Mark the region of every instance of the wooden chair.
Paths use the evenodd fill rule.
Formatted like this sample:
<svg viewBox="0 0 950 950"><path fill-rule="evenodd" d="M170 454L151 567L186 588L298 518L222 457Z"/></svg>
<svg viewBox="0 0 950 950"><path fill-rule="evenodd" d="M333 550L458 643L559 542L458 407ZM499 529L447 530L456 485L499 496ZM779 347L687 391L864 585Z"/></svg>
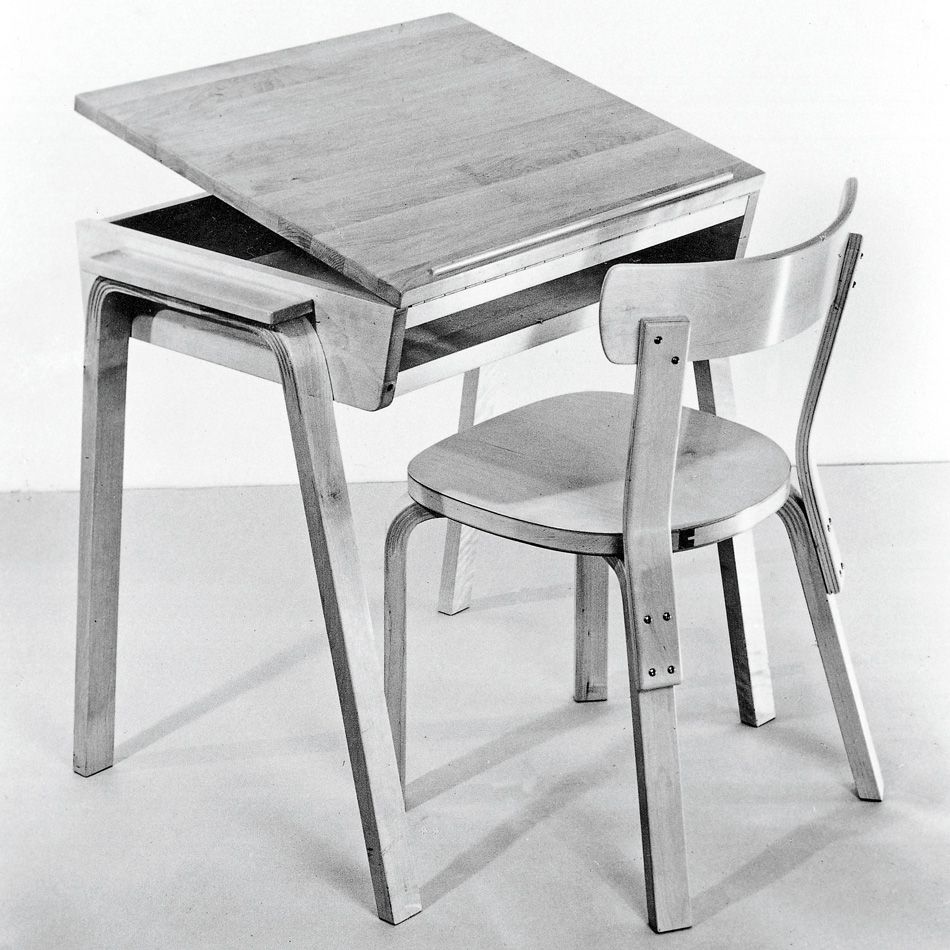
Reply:
<svg viewBox="0 0 950 950"><path fill-rule="evenodd" d="M555 550L605 558L619 579L624 611L649 923L658 933L691 926L673 687L683 679L672 574L672 553L727 540L777 512L788 532L859 799L881 801L882 781L835 603L842 566L808 447L813 416L860 251L861 237L846 230L856 195L856 181L846 183L840 214L831 226L810 241L777 253L727 262L613 266L604 279L599 326L605 353L613 363L638 364L634 396L607 392L576 393L547 399L483 422L420 453L409 465L408 487L413 503L396 517L387 536L385 595L385 689L401 777L405 781L405 580L407 539L415 524L439 516L504 537ZM778 445L760 433L716 416L680 407L686 362L722 358L767 347L802 332L825 314L827 318L801 412L796 449L799 489L790 484L790 460Z"/></svg>

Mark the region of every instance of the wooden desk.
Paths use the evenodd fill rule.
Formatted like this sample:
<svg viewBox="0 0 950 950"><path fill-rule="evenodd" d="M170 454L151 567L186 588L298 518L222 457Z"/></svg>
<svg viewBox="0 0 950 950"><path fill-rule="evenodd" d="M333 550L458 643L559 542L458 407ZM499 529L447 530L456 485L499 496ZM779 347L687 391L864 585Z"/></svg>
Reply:
<svg viewBox="0 0 950 950"><path fill-rule="evenodd" d="M285 395L379 915L396 924L420 909L399 782L333 416L333 400L371 410L387 406L394 396L578 330L595 321L602 277L613 261L730 258L743 250L762 174L755 168L457 17L447 15L82 95L76 109L204 188L209 194L113 219L80 223L80 256L87 310L76 707L75 769L86 776L113 764L116 629L125 388L129 339L133 337L281 382ZM709 368L700 397L712 401Z"/></svg>

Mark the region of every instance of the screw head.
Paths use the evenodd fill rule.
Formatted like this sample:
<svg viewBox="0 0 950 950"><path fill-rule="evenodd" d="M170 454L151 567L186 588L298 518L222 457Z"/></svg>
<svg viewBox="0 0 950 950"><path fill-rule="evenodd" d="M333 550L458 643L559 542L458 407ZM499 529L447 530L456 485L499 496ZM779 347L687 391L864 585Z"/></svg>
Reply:
<svg viewBox="0 0 950 950"><path fill-rule="evenodd" d="M671 665L667 667L667 671L670 675L671 674L675 673L675 666Z"/></svg>
<svg viewBox="0 0 950 950"><path fill-rule="evenodd" d="M651 677L655 677L657 672L655 668L650 668L648 671L648 675Z"/></svg>
<svg viewBox="0 0 950 950"><path fill-rule="evenodd" d="M651 624L652 622L652 618L650 614L644 616L643 621L646 624Z"/></svg>
<svg viewBox="0 0 950 950"><path fill-rule="evenodd" d="M669 613L668 611L663 613L663 620L666 621L670 621L671 617L670 611Z"/></svg>
<svg viewBox="0 0 950 950"><path fill-rule="evenodd" d="M654 338L654 342L655 344L659 344L661 343L663 338L659 335Z"/></svg>
<svg viewBox="0 0 950 950"><path fill-rule="evenodd" d="M679 356L675 356L671 358L671 363L675 365L679 363Z"/></svg>

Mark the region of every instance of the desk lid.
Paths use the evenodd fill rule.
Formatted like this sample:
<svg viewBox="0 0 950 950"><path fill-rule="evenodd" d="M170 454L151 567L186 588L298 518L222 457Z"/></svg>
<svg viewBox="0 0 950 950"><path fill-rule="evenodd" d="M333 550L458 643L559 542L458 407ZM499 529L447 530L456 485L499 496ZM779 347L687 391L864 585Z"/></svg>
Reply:
<svg viewBox="0 0 950 950"><path fill-rule="evenodd" d="M450 13L394 26L79 95L75 109L396 306L408 306L525 265L525 255L542 257L545 245L571 235L596 235L596 224L661 202L757 177L761 172L711 145Z"/></svg>

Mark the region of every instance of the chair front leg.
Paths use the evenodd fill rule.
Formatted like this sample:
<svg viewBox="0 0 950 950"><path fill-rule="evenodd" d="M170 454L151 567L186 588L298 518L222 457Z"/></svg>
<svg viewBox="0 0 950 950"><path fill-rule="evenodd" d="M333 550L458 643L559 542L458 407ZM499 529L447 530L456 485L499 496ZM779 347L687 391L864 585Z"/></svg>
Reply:
<svg viewBox="0 0 950 950"><path fill-rule="evenodd" d="M803 500L798 493L793 493L778 513L788 533L843 740L855 782L857 796L863 800L881 801L883 796L883 781L848 649L844 636L835 596L826 592L823 574L811 533Z"/></svg>
<svg viewBox="0 0 950 950"><path fill-rule="evenodd" d="M113 765L118 601L127 365L131 320L122 296L108 282L83 280L87 298L87 318L85 347L80 505L77 630L73 768L80 775L89 776Z"/></svg>
<svg viewBox="0 0 950 950"><path fill-rule="evenodd" d="M602 558L577 555L575 565L575 672L574 701L585 702L603 701L607 699L608 651L608 569Z"/></svg>
<svg viewBox="0 0 950 950"><path fill-rule="evenodd" d="M406 727L406 617L407 555L409 538L415 527L423 522L440 516L413 501L395 517L386 535L384 562L384 679L386 700L401 785L405 793Z"/></svg>
<svg viewBox="0 0 950 950"><path fill-rule="evenodd" d="M410 848L408 828L367 599L364 587L334 416L330 381L323 351L313 326L303 318L270 329L262 326L253 330L274 352L280 370L319 588L379 918L395 924L419 912L421 905Z"/></svg>
<svg viewBox="0 0 950 950"><path fill-rule="evenodd" d="M658 933L687 928L692 925L678 746L674 686L650 690L641 690L639 671L640 658L636 634L636 594L630 592L623 562L618 558L607 558L620 583L625 624L643 856L649 926Z"/></svg>

